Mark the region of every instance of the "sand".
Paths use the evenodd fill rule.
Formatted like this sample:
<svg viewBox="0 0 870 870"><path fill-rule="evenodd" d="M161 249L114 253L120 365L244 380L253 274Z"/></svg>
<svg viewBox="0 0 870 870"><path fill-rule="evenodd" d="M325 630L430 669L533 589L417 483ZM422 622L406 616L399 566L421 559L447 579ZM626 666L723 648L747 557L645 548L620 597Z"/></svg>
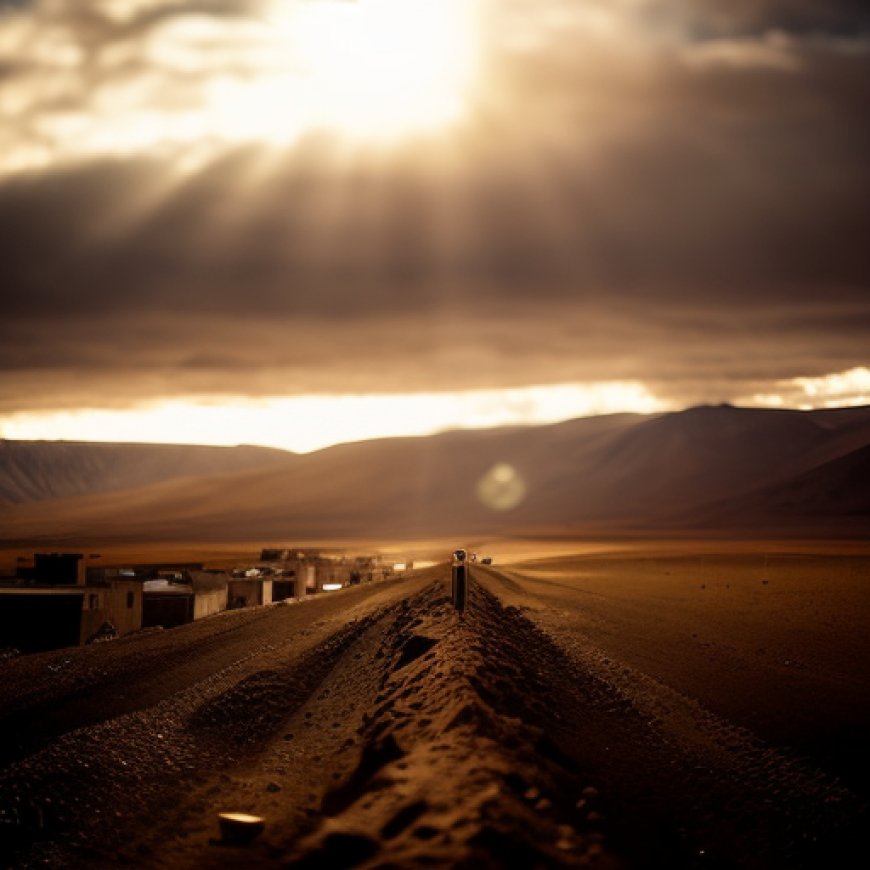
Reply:
<svg viewBox="0 0 870 870"><path fill-rule="evenodd" d="M558 554L517 549L490 569L473 568L469 609L461 619L448 602L449 569L444 563L404 580L362 586L301 603L228 613L186 626L87 647L6 660L0 691L0 725L4 729L0 793L3 844L11 866L133 866L798 867L835 866L866 826L870 784L858 751L869 730L867 556L746 551L576 547L573 555L561 547ZM222 810L262 815L266 829L247 846L222 842L216 816Z"/></svg>

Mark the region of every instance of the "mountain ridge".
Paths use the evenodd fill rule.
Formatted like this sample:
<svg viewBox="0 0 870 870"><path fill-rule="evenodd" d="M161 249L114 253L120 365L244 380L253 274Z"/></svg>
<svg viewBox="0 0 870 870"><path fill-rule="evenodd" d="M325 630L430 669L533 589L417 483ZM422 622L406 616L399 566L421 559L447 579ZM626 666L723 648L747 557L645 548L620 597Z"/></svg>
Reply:
<svg viewBox="0 0 870 870"><path fill-rule="evenodd" d="M584 418L543 426L451 431L435 435L340 444L307 455L252 448L214 448L243 451L235 460L221 454L220 468L160 478L125 488L79 491L69 495L0 508L0 540L234 540L363 537L423 537L459 534L525 534L533 530L569 534L592 528L617 531L727 529L754 534L768 530L797 535L867 536L863 526L870 509L870 487L862 486L870 453L870 408L804 411L704 406L648 416L626 414ZM523 495L499 511L480 498L482 483L497 468L508 468ZM176 471L190 472L191 466L174 465Z"/></svg>
<svg viewBox="0 0 870 870"><path fill-rule="evenodd" d="M245 445L234 447L195 445L70 441L19 441L0 438L0 503L17 504L130 488L160 480L258 467L282 461L297 454L264 447Z"/></svg>

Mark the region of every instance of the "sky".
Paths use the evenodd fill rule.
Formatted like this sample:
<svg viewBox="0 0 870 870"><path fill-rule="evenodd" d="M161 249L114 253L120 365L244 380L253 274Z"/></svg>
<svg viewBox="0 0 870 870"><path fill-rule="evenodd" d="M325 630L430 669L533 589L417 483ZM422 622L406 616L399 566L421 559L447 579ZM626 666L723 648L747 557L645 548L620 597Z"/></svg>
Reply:
<svg viewBox="0 0 870 870"><path fill-rule="evenodd" d="M179 0L0 0L0 437L267 443L306 451L342 440L473 426L547 422L590 413L669 410L706 402L801 408L870 403L870 7L862 0Z"/></svg>

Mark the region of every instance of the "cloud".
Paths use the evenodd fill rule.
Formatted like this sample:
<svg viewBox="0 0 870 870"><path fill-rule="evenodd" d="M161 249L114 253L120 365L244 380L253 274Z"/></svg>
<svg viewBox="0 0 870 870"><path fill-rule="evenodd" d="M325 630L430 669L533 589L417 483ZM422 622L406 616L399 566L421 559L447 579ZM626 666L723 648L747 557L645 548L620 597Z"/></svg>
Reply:
<svg viewBox="0 0 870 870"><path fill-rule="evenodd" d="M652 0L642 5L655 14L675 13L687 31L699 38L729 36L743 36L762 33L772 30L807 35L828 34L842 36L852 36L870 31L870 13L862 0L733 0L726 4L712 0L695 0L691 2L675 3L668 0Z"/></svg>
<svg viewBox="0 0 870 870"><path fill-rule="evenodd" d="M215 89L292 75L294 58L277 56L267 2L43 2L0 9L0 252L4 315L0 324L0 410L126 404L149 396L475 388L641 378L667 400L725 399L754 392L759 382L845 370L865 363L870 336L870 264L868 259L870 44L864 4L807 2L680 3L657 0L576 3L517 0L483 4L478 71L461 123L438 135L415 136L385 148L351 145L334 130L295 124L290 108L276 139L259 128L233 130L215 102Z"/></svg>
<svg viewBox="0 0 870 870"><path fill-rule="evenodd" d="M830 408L870 405L870 367L856 367L848 370L815 377L800 377L787 379L766 386L774 392L752 394L741 398L744 404L767 407Z"/></svg>

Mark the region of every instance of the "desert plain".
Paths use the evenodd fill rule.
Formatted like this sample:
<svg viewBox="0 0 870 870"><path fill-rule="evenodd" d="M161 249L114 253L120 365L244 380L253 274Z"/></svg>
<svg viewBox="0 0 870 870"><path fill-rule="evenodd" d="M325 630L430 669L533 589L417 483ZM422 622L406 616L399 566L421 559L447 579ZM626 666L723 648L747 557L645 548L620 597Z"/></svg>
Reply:
<svg viewBox="0 0 870 870"><path fill-rule="evenodd" d="M864 751L870 724L870 548L860 541L542 540L516 538L419 543L436 565L391 580L358 586L295 603L231 611L174 629L147 631L106 643L5 659L0 687L0 817L6 866L339 867L846 867L865 849L870 775ZM468 609L459 615L450 602L450 550L463 544L493 557L493 566L471 565ZM220 835L220 812L240 812L263 817L264 831L245 844ZM233 555L215 546L199 555L220 561Z"/></svg>

